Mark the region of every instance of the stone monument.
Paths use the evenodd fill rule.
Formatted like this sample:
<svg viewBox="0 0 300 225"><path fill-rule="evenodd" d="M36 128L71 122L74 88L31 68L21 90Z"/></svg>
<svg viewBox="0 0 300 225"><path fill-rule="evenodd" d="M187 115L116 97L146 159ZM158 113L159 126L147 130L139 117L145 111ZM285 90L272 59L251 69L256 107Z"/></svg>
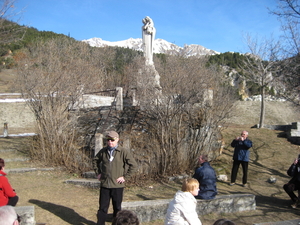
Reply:
<svg viewBox="0 0 300 225"><path fill-rule="evenodd" d="M146 60L146 64L152 65L153 63L153 48L154 40L156 32L153 21L150 17L146 16L142 21L144 25L142 28L142 35L144 51L144 56Z"/></svg>
<svg viewBox="0 0 300 225"><path fill-rule="evenodd" d="M145 61L145 69L148 74L150 74L151 78L150 80L151 80L152 85L158 93L159 94L161 93L160 78L160 77L154 66L153 57L154 40L155 38L156 30L154 26L153 20L148 16L146 16L142 21L144 25L142 27L142 32L143 46Z"/></svg>

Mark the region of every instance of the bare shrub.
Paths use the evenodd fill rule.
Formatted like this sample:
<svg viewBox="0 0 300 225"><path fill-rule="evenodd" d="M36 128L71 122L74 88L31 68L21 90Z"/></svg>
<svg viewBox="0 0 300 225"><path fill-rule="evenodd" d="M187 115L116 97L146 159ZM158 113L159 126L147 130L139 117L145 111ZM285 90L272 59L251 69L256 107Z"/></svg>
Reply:
<svg viewBox="0 0 300 225"><path fill-rule="evenodd" d="M163 61L156 61L155 64L161 78L162 94L158 97L148 81L153 74L147 73L147 69L135 76L143 76L139 79L145 79L145 88L138 88L138 95L140 106L140 113L138 119L138 123L135 128L139 135L133 136L133 145L140 149L136 154L138 158L148 169L150 174L155 175L168 175L191 170L196 165L196 161L199 154L205 152L209 154L212 160L218 154L219 146L218 142L221 138L220 131L224 123L224 119L228 117L231 108L233 104L232 97L232 93L230 87L224 83L223 75L213 68L206 68L206 59L192 58L186 58L175 56L166 56Z"/></svg>
<svg viewBox="0 0 300 225"><path fill-rule="evenodd" d="M81 97L83 93L97 90L102 87L103 71L103 66L99 58L99 49L91 48L87 44L79 42L66 38L60 38L44 42L39 42L24 50L18 62L18 82L24 98L28 99L28 104L34 113L37 122L38 132L38 137L34 146L31 150L31 155L36 159L41 160L50 165L63 165L72 171L77 170L82 170L90 166L89 160L81 150L83 146L78 136L76 113L72 113L73 108Z"/></svg>

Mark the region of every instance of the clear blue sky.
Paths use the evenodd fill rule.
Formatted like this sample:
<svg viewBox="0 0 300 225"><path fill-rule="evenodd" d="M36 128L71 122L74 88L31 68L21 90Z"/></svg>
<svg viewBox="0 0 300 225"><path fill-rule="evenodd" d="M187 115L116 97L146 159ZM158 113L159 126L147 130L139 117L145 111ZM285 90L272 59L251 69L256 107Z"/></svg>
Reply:
<svg viewBox="0 0 300 225"><path fill-rule="evenodd" d="M277 0L16 0L15 10L20 10L24 8L20 24L36 28L41 31L51 31L64 34L69 35L77 40L82 40L97 37L107 41L119 41L131 38L142 38L141 28L143 24L142 19L146 16L152 17L156 30L156 38L160 38L173 43L179 46L186 44L198 44L210 49L220 52L234 51L235 52L247 52L247 48L243 37L245 33L249 33L254 36L264 37L269 38L272 34L274 38L280 35L280 25L276 17L269 14L267 7L272 8L276 8Z"/></svg>

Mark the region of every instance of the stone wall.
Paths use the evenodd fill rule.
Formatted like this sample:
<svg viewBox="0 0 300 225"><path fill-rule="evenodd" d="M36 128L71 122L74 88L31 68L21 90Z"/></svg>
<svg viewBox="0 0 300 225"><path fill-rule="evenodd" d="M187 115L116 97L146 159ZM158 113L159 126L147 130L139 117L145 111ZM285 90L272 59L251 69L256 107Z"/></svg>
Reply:
<svg viewBox="0 0 300 225"><path fill-rule="evenodd" d="M231 213L244 211L255 210L256 206L255 195L249 194L235 194L231 195L222 195L218 196L214 199L206 200L197 200L197 205L196 210L199 216L212 213ZM165 199L161 200L152 200L129 202L122 202L122 209L126 209L135 212L138 216L141 223L145 222L149 222L155 220L164 220L166 215L169 203L173 199Z"/></svg>
<svg viewBox="0 0 300 225"><path fill-rule="evenodd" d="M300 145L300 122L293 122L291 128L289 133L288 131L287 137L289 141L295 144Z"/></svg>

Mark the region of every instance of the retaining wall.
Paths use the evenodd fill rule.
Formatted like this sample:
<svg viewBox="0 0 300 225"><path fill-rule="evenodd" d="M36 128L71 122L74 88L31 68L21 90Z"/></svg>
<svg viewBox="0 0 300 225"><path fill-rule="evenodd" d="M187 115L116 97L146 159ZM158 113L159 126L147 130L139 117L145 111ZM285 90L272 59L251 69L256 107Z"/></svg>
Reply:
<svg viewBox="0 0 300 225"><path fill-rule="evenodd" d="M222 195L218 196L214 199L206 200L197 200L197 206L196 210L199 216L212 213L229 213L245 211L254 210L256 209L255 195L251 194L236 194L232 195ZM169 202L173 199L166 199L162 200L151 200L128 202L122 202L122 209L130 210L136 213L141 223L160 219L164 220L166 215Z"/></svg>

